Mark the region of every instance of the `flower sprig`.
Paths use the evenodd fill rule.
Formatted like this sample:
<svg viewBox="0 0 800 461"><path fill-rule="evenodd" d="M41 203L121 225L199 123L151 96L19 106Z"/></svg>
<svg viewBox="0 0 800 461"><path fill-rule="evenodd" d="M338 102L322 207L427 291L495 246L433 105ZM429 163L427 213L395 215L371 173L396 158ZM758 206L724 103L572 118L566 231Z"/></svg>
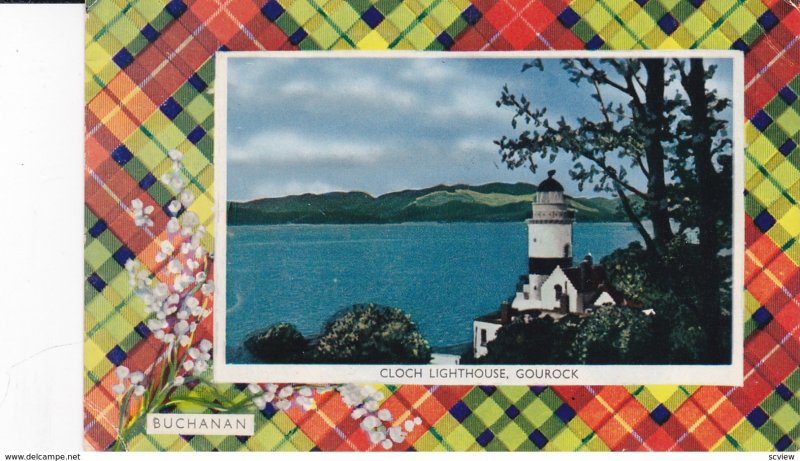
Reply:
<svg viewBox="0 0 800 461"><path fill-rule="evenodd" d="M130 258L125 264L129 285L144 305L144 311L148 316L145 324L162 346L153 365L143 370L132 371L126 366L116 367L117 382L112 385L112 391L119 399L119 428L115 449L125 448L126 432L145 415L185 403L203 406L217 412L227 412L263 410L270 404L279 411L288 411L294 407L307 411L317 409L316 397L329 392L336 392L351 411L351 416L367 434L370 442L387 450L402 442L423 421L418 417L397 422L390 411L379 406L385 395L371 386L351 384L323 386L291 384L250 384L247 388L249 393L231 398L219 392L214 384L206 380L204 376L211 366L213 343L207 339L197 337L198 325L210 315L215 287L211 275L212 254L203 246L206 231L197 214L189 210L195 199L183 175L182 152L173 149L167 154L172 162L170 170L159 178L175 194L166 207L169 217L164 229L156 238L160 239L155 256L155 270L151 273L140 262ZM129 205L135 225L146 230L154 226L152 205L145 206L141 199L133 199ZM176 392L179 388L197 384L206 386L212 399L202 400Z"/></svg>

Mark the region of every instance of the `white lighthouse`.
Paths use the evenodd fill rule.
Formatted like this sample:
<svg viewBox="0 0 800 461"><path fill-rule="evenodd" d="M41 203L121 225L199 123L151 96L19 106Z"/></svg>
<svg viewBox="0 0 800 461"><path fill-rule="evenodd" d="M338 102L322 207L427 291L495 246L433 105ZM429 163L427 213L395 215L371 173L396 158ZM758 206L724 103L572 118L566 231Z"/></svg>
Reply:
<svg viewBox="0 0 800 461"><path fill-rule="evenodd" d="M553 178L556 170L550 170L547 178L538 186L536 197L532 205L532 218L526 221L528 229L528 262L529 270L528 281L529 289L523 293L522 299L517 303L516 299L512 307L520 309L541 307L542 296L541 289L544 282L553 272L558 267L565 269L573 266L572 247L572 232L575 219L575 212L567 206L564 196L564 187Z"/></svg>
<svg viewBox="0 0 800 461"><path fill-rule="evenodd" d="M547 178L539 184L532 206L532 216L526 222L528 229L528 273L522 276L512 301L502 303L500 310L474 319L473 353L476 358L488 353L488 343L494 339L502 326L516 320L544 316L549 316L557 320L569 314L581 316L590 314L597 308L604 305L614 305L621 306L627 304L622 295L607 284L605 272L601 266L594 265L591 255L587 255L577 267L573 267L573 227L575 220L575 211L569 207L565 199L563 186L554 178L555 170L550 170Z"/></svg>

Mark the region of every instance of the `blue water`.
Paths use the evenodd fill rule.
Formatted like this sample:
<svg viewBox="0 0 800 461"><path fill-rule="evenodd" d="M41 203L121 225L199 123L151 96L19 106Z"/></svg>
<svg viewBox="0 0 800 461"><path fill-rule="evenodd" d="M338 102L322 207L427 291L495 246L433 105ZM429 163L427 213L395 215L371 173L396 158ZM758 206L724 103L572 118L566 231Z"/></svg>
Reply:
<svg viewBox="0 0 800 461"><path fill-rule="evenodd" d="M249 332L283 321L295 324L303 334L317 334L328 318L338 310L357 303L374 303L400 307L410 314L424 336L435 347L471 342L471 326L473 317L497 310L501 301L513 295L518 277L527 272L527 230L524 223L413 223L378 225L284 225L227 227L227 337L229 360L239 360L229 352L240 345ZM576 263L590 251L596 260L640 237L631 224L625 223L579 223L574 226L573 243Z"/></svg>

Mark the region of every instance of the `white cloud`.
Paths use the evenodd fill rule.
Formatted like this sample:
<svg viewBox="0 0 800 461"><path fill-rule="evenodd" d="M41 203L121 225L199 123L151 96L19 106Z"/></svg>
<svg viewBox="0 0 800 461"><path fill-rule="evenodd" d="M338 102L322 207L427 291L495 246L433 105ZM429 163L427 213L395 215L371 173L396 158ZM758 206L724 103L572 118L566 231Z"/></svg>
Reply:
<svg viewBox="0 0 800 461"><path fill-rule="evenodd" d="M339 162L360 163L374 163L387 153L383 146L356 141L345 141L334 139L318 139L293 131L267 131L257 133L249 137L240 144L229 140L228 161L236 163L306 163L330 160Z"/></svg>
<svg viewBox="0 0 800 461"><path fill-rule="evenodd" d="M504 123L511 119L506 111L497 108L495 103L500 94L499 90L470 85L464 85L455 89L448 99L446 104L437 105L430 108L430 114L440 120L449 120L455 123L466 121L483 121L487 123Z"/></svg>
<svg viewBox="0 0 800 461"><path fill-rule="evenodd" d="M458 151L469 153L476 153L490 152L494 153L497 149L496 145L494 145L491 137L469 136L459 140L456 145Z"/></svg>
<svg viewBox="0 0 800 461"><path fill-rule="evenodd" d="M443 62L438 62L428 59L415 59L409 61L409 63L398 75L401 79L407 82L430 84L450 83L454 80L463 78L464 74L464 65L453 59Z"/></svg>
<svg viewBox="0 0 800 461"><path fill-rule="evenodd" d="M379 107L389 109L405 109L413 107L418 101L417 94L411 91L397 87L371 76L358 77L350 75L346 78L341 77L306 79L299 79L290 81L281 86L279 90L281 96L288 98L295 103L311 107L317 107L333 111L342 110L349 106Z"/></svg>

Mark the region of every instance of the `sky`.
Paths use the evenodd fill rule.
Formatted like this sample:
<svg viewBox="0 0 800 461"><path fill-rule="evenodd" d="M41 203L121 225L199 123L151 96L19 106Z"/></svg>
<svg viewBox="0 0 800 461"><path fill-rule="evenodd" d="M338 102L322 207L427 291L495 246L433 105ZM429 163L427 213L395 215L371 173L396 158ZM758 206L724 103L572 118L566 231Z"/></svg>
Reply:
<svg viewBox="0 0 800 461"><path fill-rule="evenodd" d="M600 114L588 88L579 88L565 78L557 59L544 59L545 73L532 69L521 73L522 65L531 59L504 58L420 58L282 57L235 57L228 60L228 132L227 136L228 200L243 201L257 198L337 191L363 191L375 196L392 191L423 188L441 184L483 184L491 182L528 182L538 185L552 168L568 193L575 196L598 195L589 189L580 192L567 173L572 163L567 157L551 165L544 161L535 175L525 167L510 171L501 159L493 140L515 133L510 124L513 111L495 106L504 84L515 94L524 94L538 107L546 107L551 118L587 116L597 119ZM712 84L730 98L731 63L717 60L720 67Z"/></svg>

